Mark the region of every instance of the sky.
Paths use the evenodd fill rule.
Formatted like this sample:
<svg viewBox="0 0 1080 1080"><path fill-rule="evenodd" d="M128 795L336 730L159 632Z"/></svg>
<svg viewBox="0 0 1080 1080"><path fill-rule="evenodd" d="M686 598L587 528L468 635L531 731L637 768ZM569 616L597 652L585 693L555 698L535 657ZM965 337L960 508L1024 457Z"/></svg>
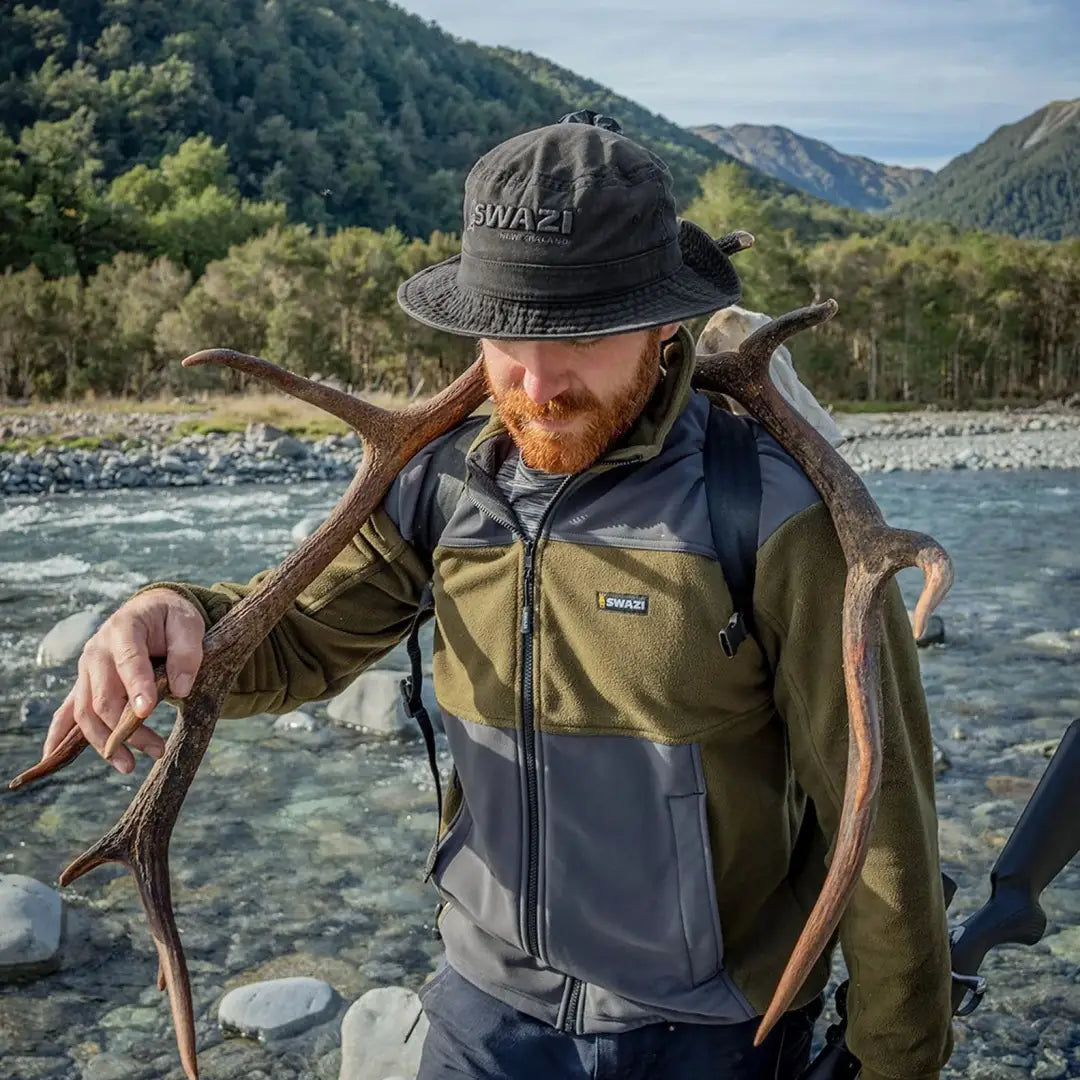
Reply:
<svg viewBox="0 0 1080 1080"><path fill-rule="evenodd" d="M997 127L1020 119L1054 100L1080 98L1080 0L752 0L547 0L536 8L508 0L396 0L397 4L461 38L533 52L600 83L679 124L776 124L883 162L936 169L986 139Z"/></svg>

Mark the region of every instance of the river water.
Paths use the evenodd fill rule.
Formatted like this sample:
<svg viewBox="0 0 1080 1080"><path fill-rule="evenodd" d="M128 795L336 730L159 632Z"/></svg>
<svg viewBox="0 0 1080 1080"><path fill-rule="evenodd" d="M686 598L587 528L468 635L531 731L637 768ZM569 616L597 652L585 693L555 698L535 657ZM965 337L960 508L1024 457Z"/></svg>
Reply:
<svg viewBox="0 0 1080 1080"><path fill-rule="evenodd" d="M221 722L179 819L171 850L174 902L191 971L202 1069L207 1077L336 1078L341 1054L328 1034L277 1048L221 1036L216 1026L216 1001L233 985L292 974L321 976L349 1001L378 984L419 985L439 955L432 928L434 899L418 875L435 827L434 796L420 743L384 741L336 726L280 734L266 716ZM961 885L954 912L969 913L986 898L988 870L1023 805L1024 787L1046 767L1046 752L1080 711L1077 653L1024 641L1035 633L1080 628L1080 472L944 472L869 474L864 478L891 524L929 531L947 547L957 564L957 582L941 610L949 640L920 654L936 739L951 763L937 782L943 864ZM5 499L0 505L0 777L9 777L37 759L46 719L19 718L23 702L60 703L72 674L43 672L33 662L39 639L61 618L96 603L111 608L149 579L242 580L288 553L294 523L333 504L341 483L86 493ZM106 866L68 887L70 946L61 972L0 991L0 1079L181 1080L166 1003L155 990L156 958L130 878ZM1002 948L988 960L989 995L974 1017L956 1023L957 1047L945 1076L981 1080L1080 1077L1080 868L1068 867L1043 898L1051 926L1039 946ZM0 793L0 872L25 874L54 885L63 866L111 825L145 776L147 761L125 778L88 753L58 775L18 794ZM910 607L919 591L919 573L905 570L900 579ZM172 715L161 708L151 722L165 731Z"/></svg>

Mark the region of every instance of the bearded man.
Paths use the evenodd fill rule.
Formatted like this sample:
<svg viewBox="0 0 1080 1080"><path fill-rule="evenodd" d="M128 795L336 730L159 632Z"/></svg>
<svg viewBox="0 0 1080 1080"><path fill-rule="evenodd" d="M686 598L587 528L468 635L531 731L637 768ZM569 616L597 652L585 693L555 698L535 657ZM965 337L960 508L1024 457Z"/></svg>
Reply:
<svg viewBox="0 0 1080 1080"><path fill-rule="evenodd" d="M446 958L420 993L430 1023L419 1078L746 1080L795 1076L806 1062L830 959L821 957L788 1013L756 1049L753 1034L823 880L841 809L849 739L839 633L846 567L829 515L800 468L760 429L750 442L762 474L752 635L726 657L717 636L733 611L708 506L726 494L702 455L716 410L691 385L695 346L683 322L737 302L739 279L718 244L676 215L668 167L608 122L587 111L503 142L478 161L466 181L462 254L406 280L398 294L405 311L428 326L478 338L494 408L425 447L399 475L379 511L296 603L240 673L221 715L281 712L335 694L403 638L434 595L434 679L455 768L428 870L442 900L438 922ZM949 955L938 859L930 731L909 622L895 584L889 588L881 661L886 729L879 807L871 851L839 931L851 979L848 1045L863 1061L863 1080L935 1080L951 1049ZM203 632L256 585L159 582L126 602L86 645L77 682L52 722L46 753L76 724L100 752L127 699L145 716L154 698L150 656L165 656L172 696L185 697L200 662ZM129 740L156 757L163 740L144 725ZM113 764L130 772L132 752L121 747Z"/></svg>

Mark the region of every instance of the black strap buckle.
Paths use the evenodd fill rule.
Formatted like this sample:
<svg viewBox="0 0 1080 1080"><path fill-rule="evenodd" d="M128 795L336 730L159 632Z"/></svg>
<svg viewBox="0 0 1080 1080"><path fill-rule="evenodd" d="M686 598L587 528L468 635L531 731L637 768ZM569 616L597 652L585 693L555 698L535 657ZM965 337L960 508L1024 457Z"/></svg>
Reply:
<svg viewBox="0 0 1080 1080"><path fill-rule="evenodd" d="M963 987L965 993L960 1005L955 1011L954 1016L968 1016L979 1006L985 995L987 985L985 977L977 975L965 975L952 972L953 983Z"/></svg>
<svg viewBox="0 0 1080 1080"><path fill-rule="evenodd" d="M416 719L423 706L421 694L415 691L414 679L409 675L400 680L399 687L405 712L411 719Z"/></svg>
<svg viewBox="0 0 1080 1080"><path fill-rule="evenodd" d="M735 611L724 628L719 631L719 640L724 653L729 659L734 657L743 640L748 636L748 631L741 612Z"/></svg>

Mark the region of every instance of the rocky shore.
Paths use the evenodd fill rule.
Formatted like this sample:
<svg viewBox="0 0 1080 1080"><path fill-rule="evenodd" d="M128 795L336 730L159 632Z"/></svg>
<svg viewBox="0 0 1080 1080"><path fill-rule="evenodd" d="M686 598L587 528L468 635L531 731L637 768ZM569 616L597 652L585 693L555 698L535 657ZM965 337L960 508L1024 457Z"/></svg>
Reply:
<svg viewBox="0 0 1080 1080"><path fill-rule="evenodd" d="M176 427L185 417L136 412L122 417L123 433L116 433L117 415L59 410L34 413L0 413L0 439L11 441L73 434L104 439L96 449L67 449L53 445L31 450L0 451L0 495L59 493L75 490L268 483L349 479L362 451L356 435L329 436L314 440L297 438L267 424L250 424L243 433L176 436ZM858 472L909 470L1010 468L1015 469L1080 468L1080 409L1046 405L1035 410L988 412L949 412L929 411L887 414L841 414L836 418L848 441L839 449Z"/></svg>

